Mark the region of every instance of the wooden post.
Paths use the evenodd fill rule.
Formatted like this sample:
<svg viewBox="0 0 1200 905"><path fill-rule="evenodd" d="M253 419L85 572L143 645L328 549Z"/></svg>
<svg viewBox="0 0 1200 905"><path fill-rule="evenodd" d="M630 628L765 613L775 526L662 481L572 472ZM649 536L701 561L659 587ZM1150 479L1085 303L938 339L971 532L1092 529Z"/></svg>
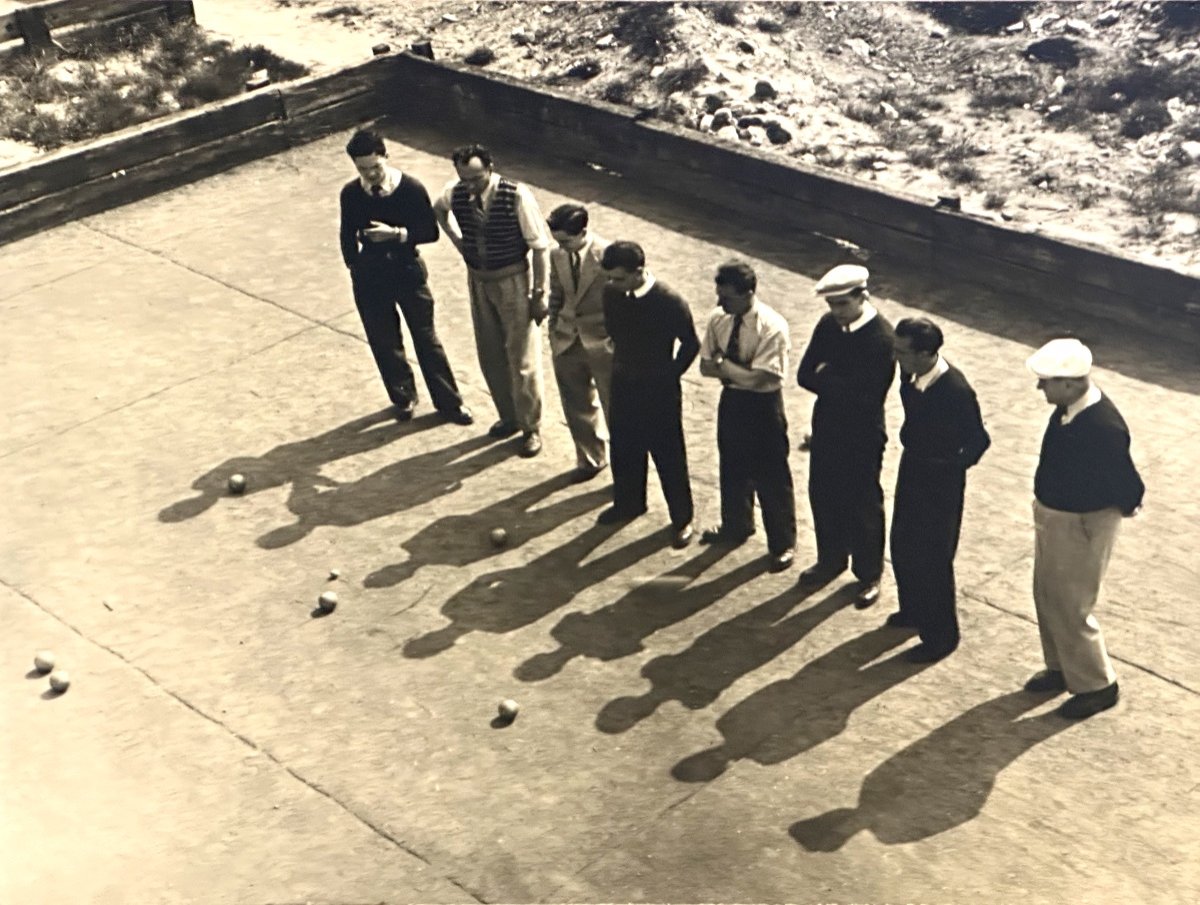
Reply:
<svg viewBox="0 0 1200 905"><path fill-rule="evenodd" d="M195 22L195 13L193 0L171 0L166 4L167 8L168 19L172 23L183 21L188 21Z"/></svg>
<svg viewBox="0 0 1200 905"><path fill-rule="evenodd" d="M26 49L30 53L34 55L41 55L53 52L55 48L41 10L37 8L17 7L13 12Z"/></svg>

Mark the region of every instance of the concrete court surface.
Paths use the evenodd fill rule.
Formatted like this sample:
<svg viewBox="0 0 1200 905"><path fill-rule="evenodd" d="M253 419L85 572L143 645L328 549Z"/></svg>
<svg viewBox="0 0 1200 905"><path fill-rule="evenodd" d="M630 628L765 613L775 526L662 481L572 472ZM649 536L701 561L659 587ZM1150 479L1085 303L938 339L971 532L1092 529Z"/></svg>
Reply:
<svg viewBox="0 0 1200 905"><path fill-rule="evenodd" d="M857 612L838 582L805 600L791 574L764 573L762 535L736 551L670 550L653 471L650 515L619 531L593 526L608 486L565 484L572 449L548 378L544 454L528 461L482 436L493 416L474 358L462 267L445 239L426 251L442 337L479 423L470 429L434 422L425 399L410 425L390 421L336 247L336 192L351 174L340 135L0 248L0 347L5 365L0 470L8 501L0 533L0 664L0 902L132 903L638 902L1200 902L1197 555L1200 360L1192 349L1047 311L1044 305L931 282L898 261L872 260L877 304L890 319L929 311L947 330L947 354L973 381L995 442L971 477L958 568L964 644L951 659L920 669L899 658L910 636L880 627L895 598ZM1031 598L1031 476L1048 409L1022 363L1034 346L1070 327L1096 349L1099 382L1125 413L1149 491L1145 513L1123 526L1099 612L1124 692L1118 708L1076 725L1054 716L1055 699L1021 693L1020 683L1041 665ZM497 148L501 170L531 182L545 211L568 197L591 202L596 231L643 242L653 271L687 295L699 322L711 307L713 265L735 253L759 267L761 295L789 318L796 360L822 307L812 281L845 253L820 238L784 235L589 169ZM691 370L684 393L699 520L715 519L714 385ZM390 127L393 159L436 191L450 174L446 138ZM56 698L29 671L35 649L53 648L75 684ZM813 556L803 453L794 454L803 565ZM794 440L804 430L812 400L792 385L786 395ZM894 481L900 404L893 390L885 487ZM515 724L494 727L495 704L507 696L523 704ZM331 587L342 599L333 616L312 617L316 596ZM488 530L504 525L512 539L503 551L488 545ZM250 480L243 498L224 491L233 471Z"/></svg>

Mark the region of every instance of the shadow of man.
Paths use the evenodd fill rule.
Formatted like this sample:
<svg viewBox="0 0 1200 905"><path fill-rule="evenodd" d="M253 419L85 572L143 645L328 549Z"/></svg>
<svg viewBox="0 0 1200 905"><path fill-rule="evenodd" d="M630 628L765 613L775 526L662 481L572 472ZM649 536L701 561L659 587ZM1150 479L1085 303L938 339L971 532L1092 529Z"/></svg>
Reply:
<svg viewBox="0 0 1200 905"><path fill-rule="evenodd" d="M678 653L656 657L642 666L641 675L651 683L650 690L639 696L626 696L609 701L598 714L596 726L600 731L612 734L624 732L651 715L663 704L673 700L692 710L698 710L712 703L735 682L779 656L849 603L853 594L852 585L827 596L816 605L788 616L792 609L808 597L808 593L794 585L785 592L709 630L696 638L689 647Z"/></svg>
<svg viewBox="0 0 1200 905"><path fill-rule="evenodd" d="M907 634L880 626L844 643L804 665L794 676L765 686L731 708L717 720L717 727L726 740L722 745L693 754L676 764L671 775L685 782L707 782L724 773L730 762L746 758L763 765L777 764L813 748L843 731L855 709L932 664L910 665L900 654L874 664L881 655L909 639Z"/></svg>
<svg viewBox="0 0 1200 905"><path fill-rule="evenodd" d="M583 560L621 526L593 525L567 543L522 565L482 575L453 595L440 610L450 621L446 626L408 640L403 646L404 656L417 659L433 656L452 647L458 639L474 631L502 634L530 625L569 603L581 591L607 579L644 558L665 548L671 539L661 529L582 565Z"/></svg>
<svg viewBox="0 0 1200 905"><path fill-rule="evenodd" d="M178 501L160 511L158 519L166 523L180 522L200 515L228 494L228 478L234 474L242 474L247 480L246 495L291 483L298 485L329 482L318 473L324 464L379 448L401 437L436 426L441 422L433 414L404 425L396 422L390 408L357 418L327 432L302 440L279 445L261 456L244 456L231 458L197 478L191 486L199 495Z"/></svg>
<svg viewBox="0 0 1200 905"><path fill-rule="evenodd" d="M342 484L327 478L293 484L287 507L298 518L295 523L274 528L257 539L258 545L266 549L276 549L301 540L319 526L350 527L416 507L459 489L463 481L511 457L512 450L484 435L466 439L455 444L396 461L357 480Z"/></svg>
<svg viewBox="0 0 1200 905"><path fill-rule="evenodd" d="M611 489L602 488L568 497L537 509L532 508L557 492L573 485L569 473L549 479L469 514L445 516L425 526L400 545L409 554L406 560L380 568L366 577L363 587L374 588L391 587L410 579L422 565L442 565L463 567L520 546L594 509L611 498ZM493 547L487 537L487 532L493 527L504 527L509 537L503 548Z"/></svg>
<svg viewBox="0 0 1200 905"><path fill-rule="evenodd" d="M656 632L696 614L763 572L762 561L748 563L713 580L697 585L690 584L732 550L728 547L710 546L693 558L647 582L637 585L615 602L589 613L575 612L566 614L549 633L560 644L556 650L536 654L517 667L514 676L523 681L539 681L555 675L574 658L585 656L607 662L644 650L643 641Z"/></svg>
<svg viewBox="0 0 1200 905"><path fill-rule="evenodd" d="M914 842L948 831L980 815L1001 771L1031 748L1074 724L1052 712L1019 720L1024 713L1046 702L1050 696L1016 691L997 697L974 707L888 758L864 778L856 808L840 808L793 824L788 830L793 839L809 851L836 852L860 830L870 830L881 843L891 845Z"/></svg>

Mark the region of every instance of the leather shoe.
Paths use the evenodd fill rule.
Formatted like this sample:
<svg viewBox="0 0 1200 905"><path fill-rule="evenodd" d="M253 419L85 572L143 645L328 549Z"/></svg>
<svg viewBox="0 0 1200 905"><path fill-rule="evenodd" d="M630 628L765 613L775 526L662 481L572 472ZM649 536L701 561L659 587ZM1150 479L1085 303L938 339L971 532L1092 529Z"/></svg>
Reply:
<svg viewBox="0 0 1200 905"><path fill-rule="evenodd" d="M885 621L885 627L893 628L916 629L916 624L912 619L902 612L897 611L889 615Z"/></svg>
<svg viewBox="0 0 1200 905"><path fill-rule="evenodd" d="M721 545L736 546L745 542L755 532L754 528L746 532L727 530L724 525L719 524L701 531L700 543L707 545Z"/></svg>
<svg viewBox="0 0 1200 905"><path fill-rule="evenodd" d="M502 420L499 420L488 429L488 435L495 439L504 439L512 436L517 433L519 429L516 424Z"/></svg>
<svg viewBox="0 0 1200 905"><path fill-rule="evenodd" d="M1061 671L1048 669L1039 672L1032 677L1024 684L1023 688L1026 692L1035 693L1051 692L1060 693L1067 689L1064 675Z"/></svg>
<svg viewBox="0 0 1200 905"><path fill-rule="evenodd" d="M396 420L400 422L406 422L411 421L414 415L414 403L409 402L405 403L396 403L394 406L394 412Z"/></svg>
<svg viewBox="0 0 1200 905"><path fill-rule="evenodd" d="M799 578L799 583L806 588L816 588L827 584L844 571L845 567L836 568L827 566L819 562L801 571Z"/></svg>
<svg viewBox="0 0 1200 905"><path fill-rule="evenodd" d="M941 660L953 653L956 647L944 648L933 647L922 642L905 652L904 657L909 663L933 663Z"/></svg>
<svg viewBox="0 0 1200 905"><path fill-rule="evenodd" d="M1118 683L1114 682L1110 685L1097 691L1082 693L1074 695L1060 705L1057 712L1063 717L1069 719L1081 719L1089 717L1112 707L1117 703L1119 695Z"/></svg>
<svg viewBox="0 0 1200 905"><path fill-rule="evenodd" d="M689 545L694 535L694 531L691 522L679 527L672 526L672 544L674 548L681 549Z"/></svg>
<svg viewBox="0 0 1200 905"><path fill-rule="evenodd" d="M790 549L778 553L770 555L769 566L771 572L781 572L791 568L794 562L794 551Z"/></svg>
<svg viewBox="0 0 1200 905"><path fill-rule="evenodd" d="M854 606L858 609L865 609L871 606L879 599L880 593L880 586L878 581L866 581L860 583L854 599Z"/></svg>
<svg viewBox="0 0 1200 905"><path fill-rule="evenodd" d="M540 454L542 447L542 443L539 433L535 431L529 431L524 433L520 446L519 453L522 457L530 458Z"/></svg>
<svg viewBox="0 0 1200 905"><path fill-rule="evenodd" d="M630 511L621 509L614 505L602 511L597 517L596 522L601 525L613 525L634 520L646 512L645 508L634 511Z"/></svg>
<svg viewBox="0 0 1200 905"><path fill-rule="evenodd" d="M597 466L578 466L569 473L569 479L571 484L578 484L587 482L593 479L607 468L606 464Z"/></svg>
<svg viewBox="0 0 1200 905"><path fill-rule="evenodd" d="M465 405L458 408L441 412L442 417L447 421L456 424L465 426L473 424L474 420L473 415Z"/></svg>

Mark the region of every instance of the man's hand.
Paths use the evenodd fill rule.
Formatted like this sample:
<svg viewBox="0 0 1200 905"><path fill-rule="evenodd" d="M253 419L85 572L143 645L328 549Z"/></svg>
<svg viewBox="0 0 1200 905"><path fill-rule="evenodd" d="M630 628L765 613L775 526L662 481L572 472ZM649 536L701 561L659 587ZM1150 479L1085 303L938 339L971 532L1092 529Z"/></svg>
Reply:
<svg viewBox="0 0 1200 905"><path fill-rule="evenodd" d="M362 236L371 242L396 241L404 242L407 237L407 230L403 227L398 227L372 220L370 226L362 231Z"/></svg>
<svg viewBox="0 0 1200 905"><path fill-rule="evenodd" d="M530 315L532 320L539 325L545 320L548 314L549 310L544 294L535 292L530 295L529 303Z"/></svg>

